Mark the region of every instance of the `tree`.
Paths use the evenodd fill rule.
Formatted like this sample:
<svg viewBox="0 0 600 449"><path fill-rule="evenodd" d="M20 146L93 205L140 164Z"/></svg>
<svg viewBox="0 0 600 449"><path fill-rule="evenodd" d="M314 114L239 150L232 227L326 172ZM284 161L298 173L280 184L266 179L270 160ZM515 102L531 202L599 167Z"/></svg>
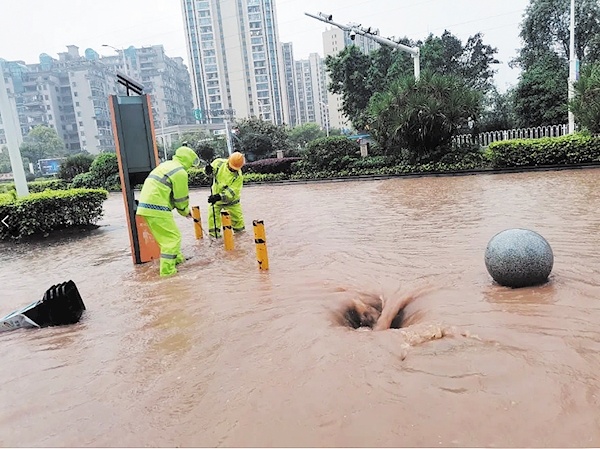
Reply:
<svg viewBox="0 0 600 449"><path fill-rule="evenodd" d="M366 56L354 45L346 48L336 56L328 56L325 61L331 80L329 90L342 96L342 111L350 120L355 128L363 130L368 120L367 108L370 99L376 92L383 92L394 82L402 77L413 75L413 65L410 57L407 53L384 46ZM468 86L485 92L491 90L494 72L492 65L499 63L494 56L498 49L484 44L481 33L471 36L464 45L461 41L446 30L439 38L431 35L423 43L419 42L415 43L405 38L401 42L409 46L420 45L422 69L438 73L462 78Z"/></svg>
<svg viewBox="0 0 600 449"><path fill-rule="evenodd" d="M414 76L406 76L394 82L386 92L375 94L371 99L369 110L370 126L372 134L379 144L386 149L404 153L412 164L417 161L430 160L445 146L450 144L458 129L468 121L469 117L476 118L480 116L482 99L481 93L466 85L462 78L452 75L442 75L424 70L416 84Z"/></svg>
<svg viewBox="0 0 600 449"><path fill-rule="evenodd" d="M520 125L526 127L565 123L567 119L569 53L570 39L570 0L531 0L526 10L520 35L524 43L517 58L511 63L523 68L515 94L515 109ZM575 47L577 58L584 64L600 60L600 5L597 0L577 0L575 12Z"/></svg>
<svg viewBox="0 0 600 449"><path fill-rule="evenodd" d="M38 125L32 129L24 139L20 147L22 157L27 159L34 164L41 159L66 156L68 153L63 142L54 129L43 125Z"/></svg>
<svg viewBox="0 0 600 449"><path fill-rule="evenodd" d="M472 131L476 133L481 132L512 129L517 126L517 118L514 111L515 93L514 89L509 90L503 94L499 93L495 87L484 97L484 108L481 116L478 122Z"/></svg>
<svg viewBox="0 0 600 449"><path fill-rule="evenodd" d="M350 46L345 48L336 56L327 56L325 63L331 80L328 88L332 93L341 95L342 99L342 105L341 109L345 116L347 116L355 127L363 129L366 122L365 112L370 98L375 92L373 82L368 82L367 77L371 63L371 57L363 53L355 46Z"/></svg>
<svg viewBox="0 0 600 449"><path fill-rule="evenodd" d="M76 175L88 172L94 160L94 156L87 154L78 154L76 155L70 156L65 160L61 162L58 173L58 177L70 183Z"/></svg>
<svg viewBox="0 0 600 449"><path fill-rule="evenodd" d="M203 131L197 132L187 132L182 134L180 138L173 142L170 149L167 150L167 159L171 159L177 149L185 143L187 143L204 161L210 161L216 156L222 156L227 154L226 143L225 139L221 136L215 136Z"/></svg>
<svg viewBox="0 0 600 449"><path fill-rule="evenodd" d="M424 69L447 75L459 76L465 80L467 86L486 92L493 88L493 78L495 71L492 66L500 63L495 57L497 49L483 43L483 35L479 33L469 37L465 45L447 30L439 38L430 34L421 47L421 54Z"/></svg>
<svg viewBox="0 0 600 449"><path fill-rule="evenodd" d="M295 127L290 130L290 140L292 145L301 148L305 148L308 143L319 138L325 137L326 134L317 123L307 123Z"/></svg>
<svg viewBox="0 0 600 449"><path fill-rule="evenodd" d="M600 134L600 61L594 64L590 64L583 66L579 80L575 84L575 98L570 102L570 107L574 115L578 125L592 133L596 134Z"/></svg>
<svg viewBox="0 0 600 449"><path fill-rule="evenodd" d="M519 127L531 127L566 123L568 116L567 104L568 100L568 66L556 53L548 52L540 56L521 74L519 82L515 90L515 112Z"/></svg>
<svg viewBox="0 0 600 449"><path fill-rule="evenodd" d="M567 62L569 58L570 34L570 0L531 0L525 12L525 18L522 24L520 35L524 42L519 57L515 62L525 70L534 65L538 57L544 56L549 52L556 53L563 61ZM575 49L578 59L583 62L592 62L600 59L600 5L597 0L576 0L575 5Z"/></svg>
<svg viewBox="0 0 600 449"><path fill-rule="evenodd" d="M236 120L233 126L235 137L235 141L241 146L240 150L248 155L249 159L255 158L260 159L272 156L274 151L279 150L285 151L290 149L290 143L288 131L284 126L276 125L272 123L258 118L254 117Z"/></svg>

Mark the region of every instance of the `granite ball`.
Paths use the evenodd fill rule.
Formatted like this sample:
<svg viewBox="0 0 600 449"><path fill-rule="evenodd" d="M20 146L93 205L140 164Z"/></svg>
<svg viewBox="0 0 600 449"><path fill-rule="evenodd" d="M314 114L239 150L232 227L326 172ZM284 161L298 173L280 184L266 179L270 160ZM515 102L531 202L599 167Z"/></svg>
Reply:
<svg viewBox="0 0 600 449"><path fill-rule="evenodd" d="M502 231L492 237L487 246L485 253L485 262L487 270L493 279L499 284L507 287L518 288L539 285L545 283L552 270L554 261L553 252L548 242L539 233L526 229L513 228Z"/></svg>

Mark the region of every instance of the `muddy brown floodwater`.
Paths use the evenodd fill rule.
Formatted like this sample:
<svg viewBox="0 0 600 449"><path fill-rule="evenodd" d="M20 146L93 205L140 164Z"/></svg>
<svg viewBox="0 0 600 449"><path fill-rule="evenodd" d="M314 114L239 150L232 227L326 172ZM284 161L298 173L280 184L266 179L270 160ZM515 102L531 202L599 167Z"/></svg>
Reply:
<svg viewBox="0 0 600 449"><path fill-rule="evenodd" d="M242 201L249 232L236 237L236 250L226 253L221 245L205 240L195 241L191 222L176 218L184 235L184 254L194 256L174 278L159 279L157 264L132 265L121 195L115 194L106 202L102 228L65 241L0 247L1 316L40 298L48 286L73 278L88 308L80 324L59 328L13 331L0 334L0 445L6 446L600 446L600 264L599 169L556 172L245 187ZM554 249L555 263L549 284L514 291L494 284L485 269L484 250L493 234L510 227L529 227L544 236ZM334 312L355 298L373 296L392 301L415 297L405 310L403 328L377 331L340 326ZM271 267L268 273L257 270L251 220L264 219ZM205 224L207 189L192 191L192 203L201 205Z"/></svg>

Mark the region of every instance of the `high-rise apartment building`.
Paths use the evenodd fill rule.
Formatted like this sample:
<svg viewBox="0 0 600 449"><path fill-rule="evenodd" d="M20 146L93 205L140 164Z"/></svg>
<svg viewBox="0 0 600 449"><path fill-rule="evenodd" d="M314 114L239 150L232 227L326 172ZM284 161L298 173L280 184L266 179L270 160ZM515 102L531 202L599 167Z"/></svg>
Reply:
<svg viewBox="0 0 600 449"><path fill-rule="evenodd" d="M117 56L102 57L92 49L87 49L84 56L80 56L78 46L68 46L68 51L59 54L57 59L42 53L39 64L26 64L22 61L2 63L5 81L11 92L11 116L17 116L20 126L21 139L36 125L45 125L54 128L63 140L67 150L74 153L84 150L93 154L115 150L108 99L111 94L123 93L116 80L117 70L141 82L151 98L155 122L155 131L164 126L193 124L193 105L189 75L182 58L170 58L165 55L163 46L158 46L125 49ZM2 125L0 125L0 144L5 141Z"/></svg>
<svg viewBox="0 0 600 449"><path fill-rule="evenodd" d="M297 92L297 102L298 124L313 123L317 123L324 129L330 129L329 108L327 101L327 92L326 75L324 61L317 53L310 53L308 60L299 60L295 61L295 73Z"/></svg>
<svg viewBox="0 0 600 449"><path fill-rule="evenodd" d="M169 126L194 124L193 107L193 101L190 75L181 57L170 58L166 54L163 45L155 45L147 47L136 48L132 47L120 51L118 56L101 57L101 61L115 71L119 71L140 82L144 87L144 91L150 95L156 129Z"/></svg>
<svg viewBox="0 0 600 449"><path fill-rule="evenodd" d="M287 97L288 111L288 124L293 127L300 124L298 108L298 94L297 83L295 73L295 63L293 55L293 45L290 41L289 43L283 43L282 45L284 80L285 92Z"/></svg>
<svg viewBox="0 0 600 449"><path fill-rule="evenodd" d="M323 46L324 56L334 56L341 52L345 47L353 45L357 46L363 53L368 54L381 46L378 43L361 35L356 35L353 40L348 31L344 31L336 27L333 27L323 32ZM328 91L327 98L328 96L330 127L342 129L350 127L348 120L341 111L342 103L341 97ZM326 84L330 83L329 77L327 76Z"/></svg>
<svg viewBox="0 0 600 449"><path fill-rule="evenodd" d="M283 58L278 36L275 0L182 0L182 5L195 102L195 106L199 111L197 118L202 123L218 122L228 118L256 116L276 124L288 122L283 67Z"/></svg>

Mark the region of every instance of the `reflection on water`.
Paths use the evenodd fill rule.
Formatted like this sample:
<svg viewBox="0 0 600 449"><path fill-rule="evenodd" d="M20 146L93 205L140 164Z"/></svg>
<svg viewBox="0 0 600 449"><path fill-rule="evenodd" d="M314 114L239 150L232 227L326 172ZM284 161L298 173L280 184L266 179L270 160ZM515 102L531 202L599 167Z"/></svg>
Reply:
<svg viewBox="0 0 600 449"><path fill-rule="evenodd" d="M600 339L598 333L600 280L597 170L541 173L249 187L244 190L243 206L248 224L255 218L265 220L271 271L257 270L252 230L236 237L236 250L225 252L220 241L195 240L191 222L176 217L184 235L184 254L192 257L174 278L159 279L157 264L132 265L121 194L110 195L100 227L65 240L2 246L0 315L40 298L49 286L72 278L76 282L88 309L80 323L70 327L9 332L2 335L3 362L0 366L0 446L600 446L599 403ZM545 237L554 249L555 263L549 284L515 291L493 284L482 259L490 237L509 227L531 228ZM372 330L340 326L335 311L357 298L371 298L397 305L409 297L400 329ZM207 189L192 192L192 202L201 206L205 223Z"/></svg>

